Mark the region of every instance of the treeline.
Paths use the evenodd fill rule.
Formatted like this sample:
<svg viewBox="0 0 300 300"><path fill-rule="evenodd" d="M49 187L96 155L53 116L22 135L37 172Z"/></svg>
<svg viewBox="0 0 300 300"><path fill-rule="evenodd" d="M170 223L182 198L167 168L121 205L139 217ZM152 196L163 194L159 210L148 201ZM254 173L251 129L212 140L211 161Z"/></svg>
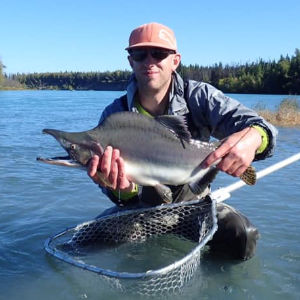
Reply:
<svg viewBox="0 0 300 300"><path fill-rule="evenodd" d="M197 64L186 66L181 64L178 70L184 79L192 79L207 82L228 93L249 93L282 94L300 94L300 50L296 49L294 55L285 57L281 56L279 60L265 61L261 59L257 62L233 65L224 65L221 63L206 67L200 66ZM26 88L35 89L52 89L97 90L125 90L131 71L115 71L113 72L70 72L48 73L14 74L6 76L7 80L13 80L18 82Z"/></svg>
<svg viewBox="0 0 300 300"><path fill-rule="evenodd" d="M118 71L110 72L68 72L46 73L17 74L10 75L7 79L17 81L25 87L31 89L42 89L77 90L122 90L126 89L126 85L129 77L131 73L130 71Z"/></svg>
<svg viewBox="0 0 300 300"><path fill-rule="evenodd" d="M198 65L182 66L181 65L180 72L183 77L203 81L210 83L225 92L230 93L244 93L277 94L300 94L300 50L296 48L294 56L289 57L288 55L285 57L281 56L278 61L273 60L267 62L261 59L258 62L239 65L227 65L223 66L222 63L216 64L214 66L204 67Z"/></svg>

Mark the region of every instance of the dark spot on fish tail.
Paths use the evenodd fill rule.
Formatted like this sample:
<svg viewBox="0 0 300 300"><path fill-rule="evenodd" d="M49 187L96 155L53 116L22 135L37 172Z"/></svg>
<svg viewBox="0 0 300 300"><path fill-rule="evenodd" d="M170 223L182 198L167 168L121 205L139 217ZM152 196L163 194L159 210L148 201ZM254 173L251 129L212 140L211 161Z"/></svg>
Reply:
<svg viewBox="0 0 300 300"><path fill-rule="evenodd" d="M249 166L246 170L240 177L240 179L246 183L248 185L255 185L257 177L256 179L256 172L254 167L253 166Z"/></svg>

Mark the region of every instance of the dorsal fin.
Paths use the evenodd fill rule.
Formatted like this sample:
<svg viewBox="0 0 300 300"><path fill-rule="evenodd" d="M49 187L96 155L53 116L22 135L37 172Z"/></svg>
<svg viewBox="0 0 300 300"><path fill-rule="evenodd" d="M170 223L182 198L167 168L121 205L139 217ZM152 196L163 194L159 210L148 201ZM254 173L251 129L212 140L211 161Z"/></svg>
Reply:
<svg viewBox="0 0 300 300"><path fill-rule="evenodd" d="M192 137L190 132L189 132L185 117L183 116L165 115L161 115L163 116L158 116L154 118L161 124L166 127L171 131L179 138L186 141L190 141Z"/></svg>

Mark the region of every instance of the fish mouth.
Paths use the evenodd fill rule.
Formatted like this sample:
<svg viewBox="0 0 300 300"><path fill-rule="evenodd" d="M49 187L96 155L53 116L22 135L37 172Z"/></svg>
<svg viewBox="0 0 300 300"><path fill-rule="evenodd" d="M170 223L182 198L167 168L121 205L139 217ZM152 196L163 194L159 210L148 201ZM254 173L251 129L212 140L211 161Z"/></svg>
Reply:
<svg viewBox="0 0 300 300"><path fill-rule="evenodd" d="M47 164L54 165L69 167L78 168L83 168L83 166L77 161L71 158L70 155L66 155L68 156L59 156L50 158L38 157L37 156L36 160ZM52 136L60 143L61 143L61 139L60 137L61 131L53 129L43 129L42 133L44 134L48 134Z"/></svg>
<svg viewBox="0 0 300 300"><path fill-rule="evenodd" d="M56 165L68 167L79 168L84 168L81 164L74 160L69 156L64 156L66 157L57 157L49 158L37 157L36 160L44 163L52 165Z"/></svg>

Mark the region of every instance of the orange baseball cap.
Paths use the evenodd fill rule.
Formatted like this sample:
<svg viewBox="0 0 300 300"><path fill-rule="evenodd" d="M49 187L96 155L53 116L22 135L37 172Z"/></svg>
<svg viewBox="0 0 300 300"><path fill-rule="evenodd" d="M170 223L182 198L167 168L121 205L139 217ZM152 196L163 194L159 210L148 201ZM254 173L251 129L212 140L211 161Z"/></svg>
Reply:
<svg viewBox="0 0 300 300"><path fill-rule="evenodd" d="M177 45L175 36L173 31L168 27L158 23L150 23L148 24L144 24L137 28L132 31L129 40L129 46L125 49L128 50L137 47L149 46L152 47L158 47L177 51Z"/></svg>

